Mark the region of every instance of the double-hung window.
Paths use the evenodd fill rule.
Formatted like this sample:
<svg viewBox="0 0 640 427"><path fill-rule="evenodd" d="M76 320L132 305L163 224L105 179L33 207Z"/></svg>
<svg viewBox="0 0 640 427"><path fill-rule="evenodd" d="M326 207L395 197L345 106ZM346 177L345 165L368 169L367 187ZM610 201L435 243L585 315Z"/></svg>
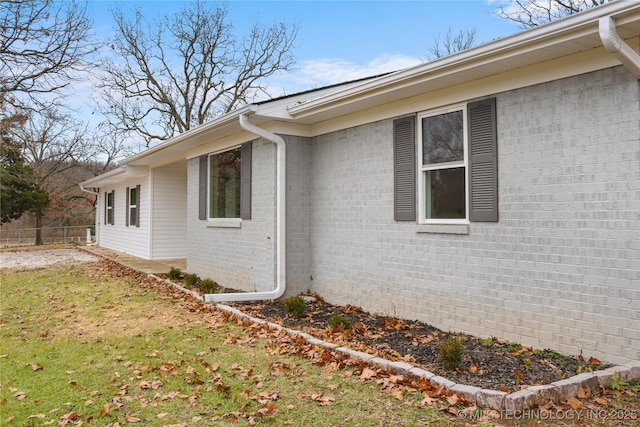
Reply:
<svg viewBox="0 0 640 427"><path fill-rule="evenodd" d="M418 115L419 133L420 174L418 187L419 213L421 222L461 222L467 220L467 197L466 185L467 157L466 153L467 139L465 125L465 110L461 107L443 111Z"/></svg>
<svg viewBox="0 0 640 427"><path fill-rule="evenodd" d="M105 224L114 225L114 207L115 191L105 193L105 216L104 220Z"/></svg>
<svg viewBox="0 0 640 427"><path fill-rule="evenodd" d="M393 123L394 155L394 217L396 221L417 221L422 224L463 224L475 221L498 222L497 141L496 102L494 97L466 104L395 119Z"/></svg>
<svg viewBox="0 0 640 427"><path fill-rule="evenodd" d="M221 219L251 219L251 166L252 146L250 142L237 147L220 152L201 156L199 164L200 169L199 208L199 219L208 220L215 222Z"/></svg>
<svg viewBox="0 0 640 427"><path fill-rule="evenodd" d="M126 225L131 226L140 227L140 184L135 187L128 187L126 190L127 201L126 202Z"/></svg>

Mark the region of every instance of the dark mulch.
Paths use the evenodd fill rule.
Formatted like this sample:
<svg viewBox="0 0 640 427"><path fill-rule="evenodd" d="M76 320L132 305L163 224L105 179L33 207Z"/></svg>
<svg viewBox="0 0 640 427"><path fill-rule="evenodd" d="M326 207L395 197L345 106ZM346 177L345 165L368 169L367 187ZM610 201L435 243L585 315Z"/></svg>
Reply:
<svg viewBox="0 0 640 427"><path fill-rule="evenodd" d="M235 306L253 317L262 318L289 328L301 330L326 341L333 342L393 360L402 360L459 383L495 390L515 391L526 385L537 385L546 384L584 372L601 369L607 366L594 359L588 361L578 358L565 356L551 350L536 350L522 346L516 343L500 342L495 339L481 339L467 335L443 332L425 323L369 314L354 306L339 307L319 300L308 303L302 318L295 318L289 314L284 302L256 303L236 303ZM440 360L438 344L452 337L457 337L463 342L464 352L460 368L454 371L446 371ZM330 319L335 313L349 318L351 329L330 325Z"/></svg>

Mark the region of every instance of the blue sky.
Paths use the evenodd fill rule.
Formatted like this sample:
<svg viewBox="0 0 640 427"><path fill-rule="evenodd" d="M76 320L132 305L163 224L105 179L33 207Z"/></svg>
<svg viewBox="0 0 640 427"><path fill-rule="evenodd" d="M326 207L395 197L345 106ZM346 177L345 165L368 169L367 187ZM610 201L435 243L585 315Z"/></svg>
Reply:
<svg viewBox="0 0 640 427"><path fill-rule="evenodd" d="M434 43L434 36L443 35L451 28L454 33L473 28L477 30L477 44L515 33L519 30L514 24L491 13L497 6L495 0L347 1L254 1L232 0L226 2L229 8L229 16L235 27L240 30L255 20L268 24L280 22L297 23L299 30L295 53L297 60L297 70L295 74L278 80L274 79L273 85L289 93L408 67L429 59L429 49ZM112 35L113 20L109 11L115 6L127 11L139 7L145 16L152 18L161 13L169 14L181 8L188 1L126 1L90 0L88 13L93 17L96 30L103 36Z"/></svg>

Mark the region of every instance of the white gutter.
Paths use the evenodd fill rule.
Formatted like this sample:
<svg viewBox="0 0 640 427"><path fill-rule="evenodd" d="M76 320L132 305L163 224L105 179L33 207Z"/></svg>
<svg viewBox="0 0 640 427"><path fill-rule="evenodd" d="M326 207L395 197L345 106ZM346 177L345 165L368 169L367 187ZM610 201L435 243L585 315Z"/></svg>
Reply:
<svg viewBox="0 0 640 427"><path fill-rule="evenodd" d="M273 142L276 146L276 248L275 252L276 264L276 288L270 291L239 293L232 293L210 294L205 295L205 302L216 301L216 302L274 300L280 298L284 293L286 289L286 219L285 215L286 197L286 146L284 140L279 136L254 125L249 122L245 114L239 114L239 124L245 130L255 135Z"/></svg>
<svg viewBox="0 0 640 427"><path fill-rule="evenodd" d="M616 22L611 16L599 18L599 34L605 48L625 66L630 71L640 78L640 56L618 36L616 29Z"/></svg>

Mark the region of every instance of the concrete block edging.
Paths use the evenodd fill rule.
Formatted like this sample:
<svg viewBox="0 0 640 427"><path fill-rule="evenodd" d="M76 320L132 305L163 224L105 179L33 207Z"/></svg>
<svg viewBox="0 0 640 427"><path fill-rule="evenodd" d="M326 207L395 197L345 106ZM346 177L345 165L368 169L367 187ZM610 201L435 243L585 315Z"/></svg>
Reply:
<svg viewBox="0 0 640 427"><path fill-rule="evenodd" d="M599 371L584 373L546 385L533 386L511 393L459 384L428 371L404 362L392 361L378 357L319 339L301 331L286 328L281 325L252 317L237 309L223 304L215 304L216 309L227 312L255 323L263 324L275 330L283 330L291 336L300 336L310 343L328 349L337 351L351 358L362 360L372 366L379 366L384 369L395 374L418 378L423 377L429 379L431 383L442 385L451 392L462 395L466 401L476 404L481 407L498 410L517 411L531 409L562 398L576 397L580 387L596 388L600 386L609 387L617 376L620 381L626 382L640 378L640 361L633 361L620 366L615 366ZM156 279L166 283L192 296L205 305L204 297L169 280L150 275Z"/></svg>

